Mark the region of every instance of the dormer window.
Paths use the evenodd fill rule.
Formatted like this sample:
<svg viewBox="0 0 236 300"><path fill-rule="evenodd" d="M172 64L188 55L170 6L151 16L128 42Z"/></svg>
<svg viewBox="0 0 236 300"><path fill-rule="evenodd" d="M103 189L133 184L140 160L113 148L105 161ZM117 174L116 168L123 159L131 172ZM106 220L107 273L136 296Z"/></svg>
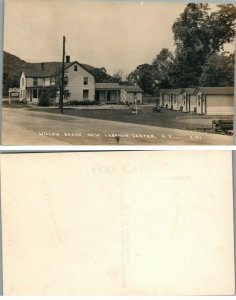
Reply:
<svg viewBox="0 0 236 300"><path fill-rule="evenodd" d="M37 78L33 78L33 85L36 86L38 85L38 79Z"/></svg>
<svg viewBox="0 0 236 300"><path fill-rule="evenodd" d="M74 71L77 71L78 70L78 66L76 65L74 65Z"/></svg>

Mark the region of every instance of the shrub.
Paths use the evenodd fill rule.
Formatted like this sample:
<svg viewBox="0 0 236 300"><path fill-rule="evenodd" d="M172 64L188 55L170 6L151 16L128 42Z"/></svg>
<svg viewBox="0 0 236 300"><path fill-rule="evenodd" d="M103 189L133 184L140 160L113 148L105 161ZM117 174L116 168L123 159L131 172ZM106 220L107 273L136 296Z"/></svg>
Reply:
<svg viewBox="0 0 236 300"><path fill-rule="evenodd" d="M50 101L48 99L42 98L44 99L39 99L38 106L49 106L50 105Z"/></svg>
<svg viewBox="0 0 236 300"><path fill-rule="evenodd" d="M86 105L98 105L99 103L98 101L94 100L93 101L87 100L80 100L82 101L77 100L74 100L70 101L64 104L67 105L71 106Z"/></svg>
<svg viewBox="0 0 236 300"><path fill-rule="evenodd" d="M39 90L39 96L38 94L39 98L38 105L41 106L47 106L51 105L51 104L54 100L56 94L55 93L55 89L53 88L44 88Z"/></svg>

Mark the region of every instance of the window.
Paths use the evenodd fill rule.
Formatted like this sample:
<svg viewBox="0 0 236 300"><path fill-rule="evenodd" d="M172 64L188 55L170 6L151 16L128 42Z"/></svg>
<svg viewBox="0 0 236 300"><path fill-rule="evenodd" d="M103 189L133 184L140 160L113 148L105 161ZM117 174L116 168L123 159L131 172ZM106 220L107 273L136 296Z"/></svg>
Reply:
<svg viewBox="0 0 236 300"><path fill-rule="evenodd" d="M198 101L198 106L200 106L200 101Z"/></svg>
<svg viewBox="0 0 236 300"><path fill-rule="evenodd" d="M33 85L36 86L38 85L38 79L37 78L33 78Z"/></svg>
<svg viewBox="0 0 236 300"><path fill-rule="evenodd" d="M89 94L89 90L83 90L83 99L88 99Z"/></svg>
<svg viewBox="0 0 236 300"><path fill-rule="evenodd" d="M88 85L88 77L84 77L84 85Z"/></svg>
<svg viewBox="0 0 236 300"><path fill-rule="evenodd" d="M64 84L67 85L68 83L68 76L64 76Z"/></svg>
<svg viewBox="0 0 236 300"><path fill-rule="evenodd" d="M24 78L22 78L22 88L24 85Z"/></svg>
<svg viewBox="0 0 236 300"><path fill-rule="evenodd" d="M198 95L198 100L202 99L201 98L201 95Z"/></svg>
<svg viewBox="0 0 236 300"><path fill-rule="evenodd" d="M33 89L33 98L37 98L37 93L38 95L37 90L37 89Z"/></svg>
<svg viewBox="0 0 236 300"><path fill-rule="evenodd" d="M50 85L56 84L55 83L55 79L56 78L52 77L50 79Z"/></svg>
<svg viewBox="0 0 236 300"><path fill-rule="evenodd" d="M64 98L66 99L70 98L70 95L69 90L65 90L64 93Z"/></svg>
<svg viewBox="0 0 236 300"><path fill-rule="evenodd" d="M77 65L74 65L74 71L77 71L78 69Z"/></svg>

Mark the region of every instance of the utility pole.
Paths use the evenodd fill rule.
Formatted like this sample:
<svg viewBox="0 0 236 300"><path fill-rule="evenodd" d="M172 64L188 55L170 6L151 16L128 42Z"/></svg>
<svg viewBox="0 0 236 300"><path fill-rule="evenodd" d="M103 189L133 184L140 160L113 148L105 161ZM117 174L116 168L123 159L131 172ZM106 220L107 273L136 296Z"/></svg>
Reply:
<svg viewBox="0 0 236 300"><path fill-rule="evenodd" d="M63 36L63 47L62 64L61 83L60 96L59 105L60 109L60 113L63 114L63 107L64 91L64 81L65 65L65 36Z"/></svg>

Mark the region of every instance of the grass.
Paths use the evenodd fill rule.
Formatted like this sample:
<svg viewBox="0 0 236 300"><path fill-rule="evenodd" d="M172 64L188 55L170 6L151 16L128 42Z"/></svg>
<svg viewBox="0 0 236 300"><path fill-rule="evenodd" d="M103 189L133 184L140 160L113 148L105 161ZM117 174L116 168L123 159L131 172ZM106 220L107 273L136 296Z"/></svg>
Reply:
<svg viewBox="0 0 236 300"><path fill-rule="evenodd" d="M211 132L212 120L219 119L231 119L234 117L228 116L206 116L196 115L180 112L165 110L159 113L157 112L153 112L153 107L147 106L141 106L138 114L132 114L129 109L122 110L110 109L89 109L83 108L85 109L64 108L64 114L74 116L86 118L106 120L116 121L121 122L125 122L138 124L180 129L202 131ZM58 114L59 112L58 108L48 108L40 108L40 111L48 112ZM30 108L30 110L39 111L39 109L35 108Z"/></svg>

